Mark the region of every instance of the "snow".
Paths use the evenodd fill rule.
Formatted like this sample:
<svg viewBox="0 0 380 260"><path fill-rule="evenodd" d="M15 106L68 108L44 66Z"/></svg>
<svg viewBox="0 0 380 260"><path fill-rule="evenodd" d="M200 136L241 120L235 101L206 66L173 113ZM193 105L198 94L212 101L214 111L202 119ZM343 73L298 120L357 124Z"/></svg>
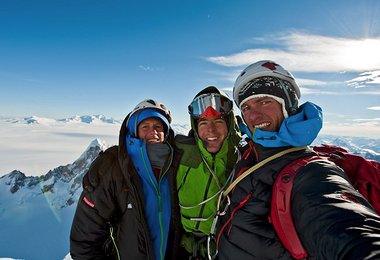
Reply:
<svg viewBox="0 0 380 260"><path fill-rule="evenodd" d="M74 161L86 149L90 142L97 138L109 145L117 144L120 125L117 121L99 121L88 123L80 121L47 119L33 116L33 117L15 119L11 118L0 118L0 176L7 174L14 170L18 170L24 173L28 176L39 176L60 165L65 165Z"/></svg>
<svg viewBox="0 0 380 260"><path fill-rule="evenodd" d="M94 116L76 116L65 119L56 119L44 118L33 116L22 118L0 118L0 176L7 174L14 170L18 170L22 172L27 176L39 176L60 165L65 165L73 162L86 149L90 142L96 139L104 145L107 146L118 144L118 136L122 120L117 120L100 115ZM189 127L185 125L174 124L177 133L187 134Z"/></svg>
<svg viewBox="0 0 380 260"><path fill-rule="evenodd" d="M45 195L36 196L38 192L36 187L34 192L35 196L28 197L28 190L22 190L11 195L8 194L8 198L3 196L7 193L2 191L1 197L3 202L7 201L7 205L0 205L2 209L0 215L2 229L0 239L1 251L0 256L11 256L17 259L63 259L68 252L69 244L68 232L69 232L73 216L75 210L75 206L66 208L58 209L51 203L50 198L51 194L46 193ZM14 195L16 198L9 198ZM6 206L13 205L10 207Z"/></svg>
<svg viewBox="0 0 380 260"><path fill-rule="evenodd" d="M68 256L67 254L63 260L72 260L71 256L70 255L69 253Z"/></svg>
<svg viewBox="0 0 380 260"><path fill-rule="evenodd" d="M54 259L71 260L69 249L69 234L76 206L81 190L81 177L83 173L83 167L89 165L91 161L87 153L92 148L99 147L103 150L109 146L117 143L120 125L120 121L110 120L104 117L96 116L76 117L66 120L59 120L33 117L19 119L11 118L0 118L0 191L0 260L5 259L49 260ZM328 143L342 146L353 152L378 160L380 159L380 140L375 139L329 136L319 136L314 144ZM172 124L176 133L188 134L189 125Z"/></svg>
<svg viewBox="0 0 380 260"><path fill-rule="evenodd" d="M46 260L55 259L71 259L69 253L69 233L77 202L81 191L81 182L79 178L83 172L72 162L79 162L77 166L89 165L89 158L86 152L92 148L99 147L103 150L113 144L117 144L121 121L111 120L101 116L77 116L67 119L58 120L33 116L24 118L0 118L0 172L0 224L2 228L0 238L0 257L13 257L8 259ZM187 133L189 129L185 126L178 127L180 133Z"/></svg>

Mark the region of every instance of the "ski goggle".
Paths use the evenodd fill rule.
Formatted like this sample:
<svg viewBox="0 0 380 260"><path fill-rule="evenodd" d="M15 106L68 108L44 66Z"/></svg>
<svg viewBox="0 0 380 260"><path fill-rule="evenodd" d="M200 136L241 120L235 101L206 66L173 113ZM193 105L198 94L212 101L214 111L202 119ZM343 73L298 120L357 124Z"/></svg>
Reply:
<svg viewBox="0 0 380 260"><path fill-rule="evenodd" d="M230 100L226 97L222 95L215 93L210 93L206 94L203 94L195 98L192 102L188 107L188 111L190 115L197 118L201 116L206 110L210 106L215 110L223 115L227 115L228 113L232 111L233 105L232 101Z"/></svg>

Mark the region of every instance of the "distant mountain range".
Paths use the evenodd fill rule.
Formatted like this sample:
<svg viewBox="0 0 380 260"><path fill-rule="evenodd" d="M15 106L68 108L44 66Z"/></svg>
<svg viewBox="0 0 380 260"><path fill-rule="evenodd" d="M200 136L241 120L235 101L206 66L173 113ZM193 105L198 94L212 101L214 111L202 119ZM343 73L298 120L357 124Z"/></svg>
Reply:
<svg viewBox="0 0 380 260"><path fill-rule="evenodd" d="M84 115L82 116L75 116L68 118L58 119L54 119L35 116L26 117L22 118L8 118L7 121L12 123L27 124L37 124L46 125L60 123L87 123L85 124L98 123L119 124L123 121L121 120L114 119L112 118L108 118L103 115Z"/></svg>
<svg viewBox="0 0 380 260"><path fill-rule="evenodd" d="M92 162L102 150L109 146L100 139L94 139L79 158L70 164L59 166L40 176L26 177L24 173L16 170L0 177L0 224L1 228L0 237L0 257L9 257L17 259L40 260L63 259L69 251L69 235L71 223L82 188L82 179ZM341 146L352 152L374 160L380 161L380 140L364 138L325 136L321 136L313 144L327 143ZM96 123L121 124L119 120L108 119L102 116L84 116L52 121L45 118L31 117L15 120L10 122L21 124L47 124L80 122L85 123ZM190 126L174 124L173 127L176 133L186 134Z"/></svg>
<svg viewBox="0 0 380 260"><path fill-rule="evenodd" d="M111 124L116 125L121 124L123 120L107 117L103 115L88 115L78 116L79 115L71 117L59 119L55 119L43 117L34 116L24 117L15 118L15 117L10 118L8 117L0 117L0 119L9 123L15 124L36 125L55 126L58 124L74 124L78 123L91 124ZM173 123L172 126L173 130L177 133L184 134L186 135L190 129L190 126L187 124L179 124Z"/></svg>
<svg viewBox="0 0 380 260"><path fill-rule="evenodd" d="M380 139L374 139L362 137L354 137L340 136L340 137L332 135L319 135L313 143L312 145L330 144L333 145L340 146L344 148L348 151L355 154L359 155L372 160L380 161Z"/></svg>

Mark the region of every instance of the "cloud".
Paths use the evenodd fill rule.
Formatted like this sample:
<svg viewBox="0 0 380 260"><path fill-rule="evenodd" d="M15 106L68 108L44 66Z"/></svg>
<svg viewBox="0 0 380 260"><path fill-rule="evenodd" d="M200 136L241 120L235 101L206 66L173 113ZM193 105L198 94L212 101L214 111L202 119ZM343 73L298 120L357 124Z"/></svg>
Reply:
<svg viewBox="0 0 380 260"><path fill-rule="evenodd" d="M228 67L239 66L245 66L251 64L252 62L264 59L270 59L282 64L287 64L286 68L291 71L304 72L340 72L345 71L354 72L373 71L380 70L380 38L352 38L334 37L311 34L300 32L289 32L291 33L276 35L270 35L259 39L260 41L255 40L260 44L275 42L277 45L273 48L253 48L241 51L241 52L225 56L220 56L208 57L207 60L213 63Z"/></svg>
<svg viewBox="0 0 380 260"><path fill-rule="evenodd" d="M139 65L138 68L144 71L157 71L158 69L153 67L141 65Z"/></svg>
<svg viewBox="0 0 380 260"><path fill-rule="evenodd" d="M369 84L378 85L380 85L380 70L375 70L377 71L364 72L362 73L357 77L348 81L347 80L348 85L353 87L358 88L365 86Z"/></svg>
<svg viewBox="0 0 380 260"><path fill-rule="evenodd" d="M345 134L343 135L352 136L359 136L363 137L364 136L372 138L379 138L380 126L377 124L340 124L328 123L324 123L323 129L321 130L321 134L328 134L339 135L341 136L343 132Z"/></svg>
<svg viewBox="0 0 380 260"><path fill-rule="evenodd" d="M321 132L325 133L341 135L343 132L345 135L358 136L364 136L376 138L379 138L380 128L380 118L360 118L356 119L348 119L344 122L332 122L328 121L324 122L323 131Z"/></svg>
<svg viewBox="0 0 380 260"><path fill-rule="evenodd" d="M356 122L357 122L362 125L369 125L373 126L376 125L380 125L380 118L371 118L367 119L361 118L363 119L354 119L351 121Z"/></svg>
<svg viewBox="0 0 380 260"><path fill-rule="evenodd" d="M380 111L380 106L376 106L372 107L367 107L367 109L372 110Z"/></svg>
<svg viewBox="0 0 380 260"><path fill-rule="evenodd" d="M306 86L325 86L330 84L328 83L323 81L307 79L299 78L297 78L297 82L299 85Z"/></svg>
<svg viewBox="0 0 380 260"><path fill-rule="evenodd" d="M328 95L338 95L339 93L331 91L325 90L315 89L300 87L302 95L315 94L319 94L319 95L323 94Z"/></svg>
<svg viewBox="0 0 380 260"><path fill-rule="evenodd" d="M297 82L299 85L306 86L326 86L330 84L330 83L318 80L311 79L297 78ZM240 70L236 70L231 73L227 73L223 74L223 79L226 81L234 83L236 79L236 76L240 74L241 71ZM232 87L231 88L232 90Z"/></svg>
<svg viewBox="0 0 380 260"><path fill-rule="evenodd" d="M233 87L227 87L223 88L219 88L223 91L233 92Z"/></svg>

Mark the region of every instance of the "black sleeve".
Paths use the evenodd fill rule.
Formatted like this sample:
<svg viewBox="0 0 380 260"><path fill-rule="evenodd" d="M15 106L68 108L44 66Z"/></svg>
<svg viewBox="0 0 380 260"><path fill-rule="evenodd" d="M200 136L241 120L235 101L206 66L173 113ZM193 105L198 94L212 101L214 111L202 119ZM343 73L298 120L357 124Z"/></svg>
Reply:
<svg viewBox="0 0 380 260"><path fill-rule="evenodd" d="M292 213L296 229L303 244L306 250L311 255L318 259L380 259L380 218L372 209L368 203L354 188L348 180L346 175L340 168L329 162L312 162L300 170L295 179L292 194Z"/></svg>
<svg viewBox="0 0 380 260"><path fill-rule="evenodd" d="M110 239L110 227L109 222L114 214L117 203L115 196L115 187L113 179L118 166L117 161L113 158L103 154L96 159L83 179L83 191L79 199L71 228L70 241L70 252L73 259L107 259L104 248Z"/></svg>

